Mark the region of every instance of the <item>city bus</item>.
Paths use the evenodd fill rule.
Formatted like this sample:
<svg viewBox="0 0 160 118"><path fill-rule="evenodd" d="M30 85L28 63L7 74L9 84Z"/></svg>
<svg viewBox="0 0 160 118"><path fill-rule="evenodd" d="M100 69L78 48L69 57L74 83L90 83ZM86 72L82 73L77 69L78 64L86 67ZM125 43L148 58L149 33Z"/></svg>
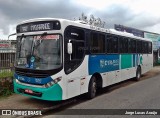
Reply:
<svg viewBox="0 0 160 118"><path fill-rule="evenodd" d="M87 96L90 100L96 96L97 90L116 83L132 78L136 80L140 80L141 75L153 68L153 64L152 41L148 39L137 37L131 34L123 32L120 32L113 30L91 25L82 21L73 21L64 19L54 18L38 18L34 19L27 20L17 25L16 29L17 43L16 60L15 64L14 85L14 92L22 95L38 99L52 101L57 101L64 100L83 94Z"/></svg>

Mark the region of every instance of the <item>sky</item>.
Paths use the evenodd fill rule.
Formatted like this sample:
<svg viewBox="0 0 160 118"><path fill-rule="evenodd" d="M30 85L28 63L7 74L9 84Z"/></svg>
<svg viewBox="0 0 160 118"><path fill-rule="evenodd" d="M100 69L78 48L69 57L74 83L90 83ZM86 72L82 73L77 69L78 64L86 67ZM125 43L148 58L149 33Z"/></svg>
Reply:
<svg viewBox="0 0 160 118"><path fill-rule="evenodd" d="M130 27L136 28L138 29L156 33L160 33L160 6L159 8L160 1L158 0L0 0L0 39L7 39L8 35L16 32L16 25L22 21L34 18L42 18L46 17L61 18L73 20L74 18L78 19L81 16L82 12L89 17L91 14L95 16L93 17L100 18L106 22L105 27L106 28L114 28L114 24L119 24Z"/></svg>

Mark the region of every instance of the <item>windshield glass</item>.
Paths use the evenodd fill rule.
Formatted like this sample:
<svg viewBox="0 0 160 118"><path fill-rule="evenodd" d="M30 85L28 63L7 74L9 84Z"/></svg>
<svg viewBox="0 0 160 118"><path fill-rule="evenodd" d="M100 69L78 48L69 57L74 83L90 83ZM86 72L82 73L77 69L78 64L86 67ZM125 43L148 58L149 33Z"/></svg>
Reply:
<svg viewBox="0 0 160 118"><path fill-rule="evenodd" d="M45 70L56 69L60 67L61 67L62 63L61 56L61 36L59 35L52 35L48 34L43 36L39 35L33 36L29 36L17 37L17 55L16 66L22 68L27 68L41 70Z"/></svg>

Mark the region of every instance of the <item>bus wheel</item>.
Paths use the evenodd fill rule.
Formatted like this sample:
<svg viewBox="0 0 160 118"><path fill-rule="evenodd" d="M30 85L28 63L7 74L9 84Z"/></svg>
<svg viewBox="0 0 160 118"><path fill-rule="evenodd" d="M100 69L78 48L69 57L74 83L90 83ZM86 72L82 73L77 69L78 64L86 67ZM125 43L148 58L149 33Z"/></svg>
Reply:
<svg viewBox="0 0 160 118"><path fill-rule="evenodd" d="M135 80L138 81L140 80L141 76L141 69L142 68L138 67L136 72L136 76Z"/></svg>
<svg viewBox="0 0 160 118"><path fill-rule="evenodd" d="M89 86L89 87L87 95L87 98L90 99L94 98L96 96L97 88L97 86L96 79L93 75L90 81Z"/></svg>

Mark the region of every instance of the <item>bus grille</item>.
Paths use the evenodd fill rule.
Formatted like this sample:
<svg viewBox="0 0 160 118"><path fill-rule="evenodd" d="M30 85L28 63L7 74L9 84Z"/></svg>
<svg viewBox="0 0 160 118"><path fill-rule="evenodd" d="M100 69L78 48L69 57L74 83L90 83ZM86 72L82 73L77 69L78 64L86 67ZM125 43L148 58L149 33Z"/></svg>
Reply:
<svg viewBox="0 0 160 118"><path fill-rule="evenodd" d="M17 71L16 69L15 73L16 71L16 74L23 76L31 77L38 78L45 78L49 76L48 74L44 74L43 72L43 74L39 73L35 73L27 72Z"/></svg>

